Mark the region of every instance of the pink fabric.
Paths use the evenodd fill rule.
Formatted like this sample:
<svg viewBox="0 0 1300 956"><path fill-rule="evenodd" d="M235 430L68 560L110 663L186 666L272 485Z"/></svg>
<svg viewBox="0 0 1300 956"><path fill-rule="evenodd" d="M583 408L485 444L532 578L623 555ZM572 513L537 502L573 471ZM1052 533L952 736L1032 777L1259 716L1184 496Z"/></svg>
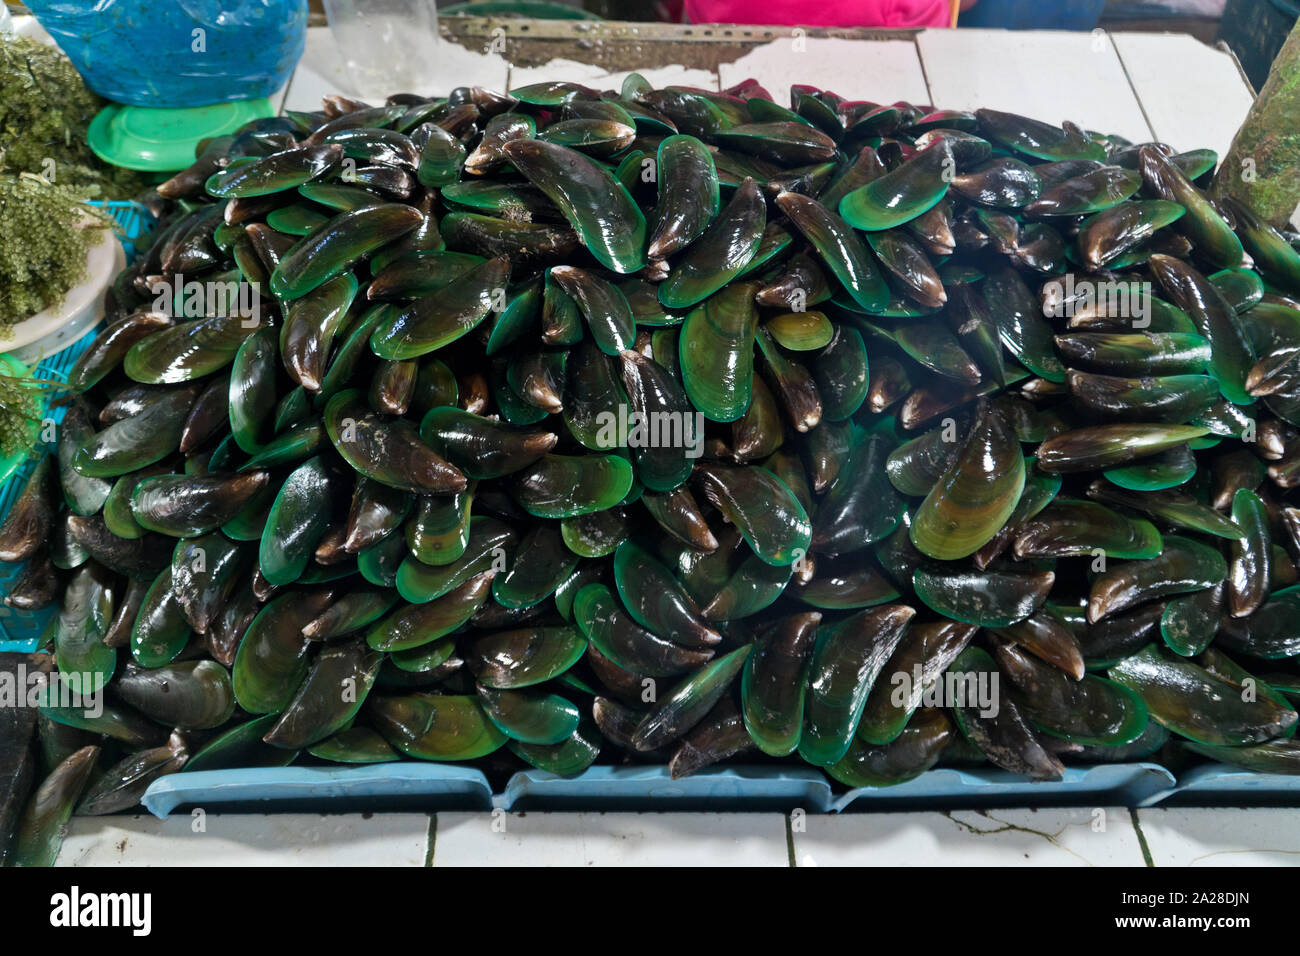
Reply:
<svg viewBox="0 0 1300 956"><path fill-rule="evenodd" d="M813 2L793 0L685 0L685 18L692 23L733 23L762 25L910 27L948 27L951 15L949 0L817 0Z"/></svg>

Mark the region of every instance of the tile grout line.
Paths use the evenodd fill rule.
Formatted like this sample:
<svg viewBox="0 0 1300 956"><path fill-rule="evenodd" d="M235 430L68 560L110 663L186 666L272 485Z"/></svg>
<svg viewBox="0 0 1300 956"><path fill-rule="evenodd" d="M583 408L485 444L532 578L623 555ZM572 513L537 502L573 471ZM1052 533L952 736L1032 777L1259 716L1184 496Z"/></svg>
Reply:
<svg viewBox="0 0 1300 956"><path fill-rule="evenodd" d="M1146 867L1152 868L1155 866L1147 840L1141 826L1136 808L1129 808L1131 823L1135 831Z"/></svg>
<svg viewBox="0 0 1300 956"><path fill-rule="evenodd" d="M433 866L437 832L437 813L429 813L429 825L427 833L427 843L424 867L428 868Z"/></svg>
<svg viewBox="0 0 1300 956"><path fill-rule="evenodd" d="M298 69L296 64L282 92L278 106L276 116L283 116L286 111L286 107Z"/></svg>
<svg viewBox="0 0 1300 956"><path fill-rule="evenodd" d="M1220 40L1216 43L1214 48L1220 50L1228 55L1235 67L1238 75L1242 82L1250 93L1253 100L1258 98L1258 94L1249 78L1246 74L1243 66L1237 56L1224 41Z"/></svg>
<svg viewBox="0 0 1300 956"><path fill-rule="evenodd" d="M912 37L914 47L921 70L924 83L926 87L930 107L935 107L933 93L929 81L923 54L919 46L919 39L920 31L916 31Z"/></svg>
<svg viewBox="0 0 1300 956"><path fill-rule="evenodd" d="M1112 33L1107 31L1106 36L1121 66L1125 79L1128 84L1148 129L1152 137L1152 141L1158 141L1159 139L1143 102L1130 75L1123 55L1118 46Z"/></svg>

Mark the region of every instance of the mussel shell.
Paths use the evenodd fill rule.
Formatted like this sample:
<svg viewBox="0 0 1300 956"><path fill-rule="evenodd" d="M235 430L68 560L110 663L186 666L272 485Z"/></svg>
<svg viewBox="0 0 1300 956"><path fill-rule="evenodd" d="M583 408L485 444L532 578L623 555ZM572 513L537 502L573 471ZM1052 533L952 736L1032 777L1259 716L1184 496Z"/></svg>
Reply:
<svg viewBox="0 0 1300 956"><path fill-rule="evenodd" d="M221 665L209 660L175 662L159 668L145 669L129 661L114 683L115 692L126 702L159 723L185 730L211 729L223 725L235 711L235 701L229 673Z"/></svg>
<svg viewBox="0 0 1300 956"><path fill-rule="evenodd" d="M1281 735L1296 724L1297 714L1264 694L1246 699L1237 685L1213 674L1189 660L1171 659L1150 647L1112 666L1108 672L1111 679L1137 693L1145 703L1152 717L1175 733L1197 742L1219 746L1237 746L1261 742Z"/></svg>

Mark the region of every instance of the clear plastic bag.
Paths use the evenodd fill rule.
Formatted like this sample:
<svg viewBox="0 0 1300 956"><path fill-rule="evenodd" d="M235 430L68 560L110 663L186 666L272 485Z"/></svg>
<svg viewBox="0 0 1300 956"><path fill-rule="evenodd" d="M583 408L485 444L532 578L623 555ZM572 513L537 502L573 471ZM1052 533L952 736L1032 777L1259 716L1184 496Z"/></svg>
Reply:
<svg viewBox="0 0 1300 956"><path fill-rule="evenodd" d="M26 5L82 74L88 86L103 97L125 104L156 107L188 107L269 96L283 87L304 49L308 0L177 0L161 4L151 0L28 0Z"/></svg>
<svg viewBox="0 0 1300 956"><path fill-rule="evenodd" d="M349 78L356 93L364 97L381 98L393 92L420 92L432 81L438 37L435 0L322 0L331 30L340 50Z"/></svg>

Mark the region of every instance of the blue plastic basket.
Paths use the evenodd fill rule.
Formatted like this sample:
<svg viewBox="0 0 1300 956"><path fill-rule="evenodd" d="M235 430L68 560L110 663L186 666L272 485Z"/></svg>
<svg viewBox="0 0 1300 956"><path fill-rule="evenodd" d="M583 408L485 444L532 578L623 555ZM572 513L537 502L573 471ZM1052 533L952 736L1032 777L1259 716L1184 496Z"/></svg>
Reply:
<svg viewBox="0 0 1300 956"><path fill-rule="evenodd" d="M0 651L31 652L54 613L53 607L35 611L19 611L0 603ZM152 230L154 219L143 205L132 201L96 201L89 204L108 211L118 226L117 234L125 250L128 262L132 261L138 250L136 245ZM97 325L71 345L41 360L32 371L32 376L66 382L72 367L98 335ZM34 459L0 484L0 515L7 516L36 463ZM0 562L0 597L6 595L25 567L23 562L8 564ZM47 410L46 417L58 424L66 411L64 405Z"/></svg>
<svg viewBox="0 0 1300 956"><path fill-rule="evenodd" d="M132 262L140 248L140 240L144 239L152 230L155 223L154 218L145 206L135 201L89 201L87 204L103 210L112 216L118 228L118 236L124 248L128 264Z"/></svg>

